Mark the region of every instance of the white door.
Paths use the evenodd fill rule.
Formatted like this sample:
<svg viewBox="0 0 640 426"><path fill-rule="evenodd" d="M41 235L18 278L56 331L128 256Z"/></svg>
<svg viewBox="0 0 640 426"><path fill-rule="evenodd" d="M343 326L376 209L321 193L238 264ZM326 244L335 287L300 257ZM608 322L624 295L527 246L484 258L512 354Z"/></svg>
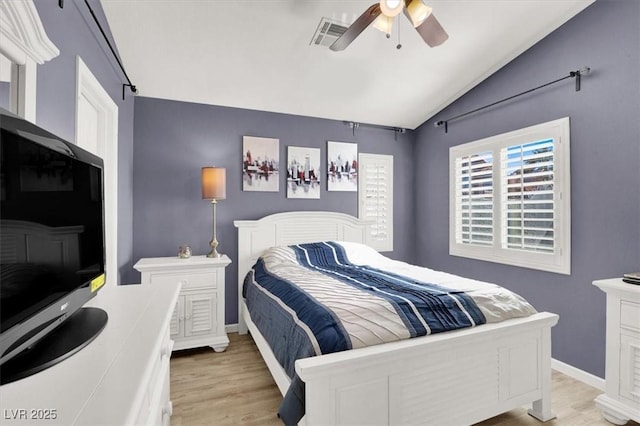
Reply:
<svg viewBox="0 0 640 426"><path fill-rule="evenodd" d="M118 284L117 255L117 177L118 107L84 63L81 58L77 56L76 97L76 144L102 158L104 162L105 231L106 273L107 283Z"/></svg>

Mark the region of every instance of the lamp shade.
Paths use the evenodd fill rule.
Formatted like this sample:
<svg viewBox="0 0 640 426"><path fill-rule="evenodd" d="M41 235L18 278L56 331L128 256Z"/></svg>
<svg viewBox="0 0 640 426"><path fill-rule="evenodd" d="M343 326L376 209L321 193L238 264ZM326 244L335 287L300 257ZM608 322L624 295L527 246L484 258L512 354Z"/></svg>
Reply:
<svg viewBox="0 0 640 426"><path fill-rule="evenodd" d="M202 177L202 199L212 199L221 200L226 198L226 169L217 167L203 167L201 175Z"/></svg>

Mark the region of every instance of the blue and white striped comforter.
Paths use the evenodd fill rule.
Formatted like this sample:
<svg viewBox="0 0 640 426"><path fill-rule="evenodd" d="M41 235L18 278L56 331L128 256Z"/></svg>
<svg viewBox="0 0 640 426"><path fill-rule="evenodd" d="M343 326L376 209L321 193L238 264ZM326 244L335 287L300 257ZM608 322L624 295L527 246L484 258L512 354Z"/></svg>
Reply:
<svg viewBox="0 0 640 426"><path fill-rule="evenodd" d="M297 359L469 327L535 313L534 308L519 296L497 285L470 280L388 259L368 247L353 243L321 242L268 249L260 258L245 279L244 295L251 318L270 345L277 359L296 385L294 364ZM303 389L297 386L285 397L279 413L286 424L297 422L303 413Z"/></svg>

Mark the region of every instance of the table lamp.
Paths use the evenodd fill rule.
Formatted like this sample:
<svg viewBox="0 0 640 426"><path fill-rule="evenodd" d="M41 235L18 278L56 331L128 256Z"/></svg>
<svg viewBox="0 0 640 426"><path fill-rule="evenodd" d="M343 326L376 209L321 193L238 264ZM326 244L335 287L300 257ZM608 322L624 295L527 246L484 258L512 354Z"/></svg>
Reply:
<svg viewBox="0 0 640 426"><path fill-rule="evenodd" d="M211 250L206 257L217 258L221 256L217 250L218 242L216 236L216 208L217 200L221 200L226 198L226 169L218 167L203 167L201 175L202 179L202 199L206 199L211 200L213 215L213 236L210 242Z"/></svg>

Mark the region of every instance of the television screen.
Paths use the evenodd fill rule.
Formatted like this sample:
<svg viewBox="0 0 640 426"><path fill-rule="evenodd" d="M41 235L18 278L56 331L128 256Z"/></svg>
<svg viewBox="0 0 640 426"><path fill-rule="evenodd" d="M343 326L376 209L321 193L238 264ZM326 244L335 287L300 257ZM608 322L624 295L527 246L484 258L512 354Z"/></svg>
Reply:
<svg viewBox="0 0 640 426"><path fill-rule="evenodd" d="M0 365L29 348L38 340L59 326L86 302L104 282L103 184L101 159L31 124L12 116L0 114Z"/></svg>

